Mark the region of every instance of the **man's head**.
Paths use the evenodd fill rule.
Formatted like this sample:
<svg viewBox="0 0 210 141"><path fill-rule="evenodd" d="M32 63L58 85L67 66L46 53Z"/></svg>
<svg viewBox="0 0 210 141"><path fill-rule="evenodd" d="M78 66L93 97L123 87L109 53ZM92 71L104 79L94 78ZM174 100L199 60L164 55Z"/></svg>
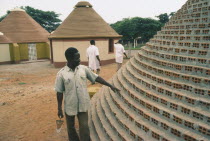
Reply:
<svg viewBox="0 0 210 141"><path fill-rule="evenodd" d="M118 40L115 44L121 44L122 42L122 40Z"/></svg>
<svg viewBox="0 0 210 141"><path fill-rule="evenodd" d="M95 40L91 40L90 43L91 45L95 45Z"/></svg>
<svg viewBox="0 0 210 141"><path fill-rule="evenodd" d="M76 48L72 47L68 48L65 52L65 56L68 63L69 64L73 67L75 67L79 65L80 63L80 56L79 52Z"/></svg>

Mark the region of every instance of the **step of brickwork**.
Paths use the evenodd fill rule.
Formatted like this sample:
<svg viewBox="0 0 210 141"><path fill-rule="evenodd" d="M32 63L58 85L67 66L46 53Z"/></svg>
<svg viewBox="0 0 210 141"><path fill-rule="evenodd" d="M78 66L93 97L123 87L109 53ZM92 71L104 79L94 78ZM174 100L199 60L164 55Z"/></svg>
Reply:
<svg viewBox="0 0 210 141"><path fill-rule="evenodd" d="M188 0L170 19L153 38L120 69L112 79L112 84L122 91L115 93L108 88L102 92L95 109L101 124L108 124L108 126L103 126L104 134L110 137L110 140L115 137L106 131L112 128L114 133L122 140L130 141L143 140L148 141L153 140L172 141L176 140L183 141L206 141L210 140L210 64L210 42L210 0Z"/></svg>
<svg viewBox="0 0 210 141"><path fill-rule="evenodd" d="M197 67L201 68L205 70L209 70L209 67L207 66L201 65L203 64L198 65L194 66L196 65L192 65L192 62L191 64L179 63L175 62L177 61L169 61L161 58L155 57L149 57L145 54L142 52L138 52L138 55L143 56L145 58L150 58L148 59L153 60L166 63L171 63L169 64L184 66L184 67L187 66L193 67ZM151 63L151 67L153 65L155 65ZM146 61L149 62L151 61ZM169 69L171 69L170 67ZM175 68L174 70L176 70Z"/></svg>
<svg viewBox="0 0 210 141"><path fill-rule="evenodd" d="M109 95L105 95L111 100L109 102L111 109L117 113L116 116L118 115L118 120L128 127L130 131L131 131L137 136L139 136L145 140L155 140L155 138L149 137L149 136L151 132L147 133L146 133L142 130L140 130L136 125L135 126L136 122L141 123L142 126L147 127L152 123L149 123L145 120L139 117L141 116L137 115L132 111L131 111L130 107L125 104L123 100L120 99L120 97L114 96L112 95L117 95L112 92L111 93L113 94ZM179 141L178 140L174 135L174 137L168 136L163 132L161 132L154 127L150 127L154 130L151 130L156 133L162 134L163 138L166 139L171 139ZM113 102L115 98L115 102L118 101L121 108L122 109L118 109L114 102ZM128 114L129 117L126 117L126 115L121 115L124 113L124 112ZM123 121L122 117L125 117ZM122 112L123 109L123 113ZM131 120L132 119L134 120ZM128 133L129 135L129 132Z"/></svg>
<svg viewBox="0 0 210 141"><path fill-rule="evenodd" d="M94 106L97 98L99 97L96 96L91 99L91 108L89 110L89 115L88 113L89 118L88 123L90 131L90 137L92 141L99 141L99 139L98 135L96 131L96 129L92 120L91 121L92 117L92 112L95 112L91 109L94 108L92 106Z"/></svg>
<svg viewBox="0 0 210 141"><path fill-rule="evenodd" d="M120 139L121 140L126 140L124 141L131 140L131 138L128 134L127 136L125 129L124 131L123 129L117 121L116 118L116 113L111 110L110 107L109 98L108 100L106 96L110 94L107 91L106 95L102 95L104 96L100 99L101 101L101 105L107 116L106 116L110 122L113 127L111 128L114 128L116 131L115 132L118 136Z"/></svg>
<svg viewBox="0 0 210 141"><path fill-rule="evenodd" d="M181 132L188 131L188 132L189 133L190 133L186 127L182 128L184 127L179 127L177 126L175 122L171 121L171 122L166 121L166 124L169 125L171 125L169 126L174 128L172 129L177 129L175 128L176 126L178 130L179 129L178 131L183 131ZM155 114L149 113L152 114L151 117L156 117L154 118L160 121L163 120L157 116L153 115ZM140 99L146 101L144 102L149 103L151 104L152 102L153 101L149 101L146 99L143 98L145 97L141 97ZM178 116L176 111L172 112L169 111L171 110L166 110L168 111L166 112L174 113L174 115ZM144 110L147 114L148 109L146 109L143 107L140 106L139 110L140 109L144 109L146 110ZM132 103L130 104L133 104L133 102L131 101L135 100L130 98L126 100ZM162 108L165 109L161 111L165 111L166 109L163 107L159 105L159 107L157 108L162 109ZM194 134L196 138L197 137L202 137L202 135ZM185 121L189 121L193 122L193 120L188 118L186 119L189 119ZM122 100L120 102L119 98L120 97L116 98L115 99L115 100L119 100L120 103ZM199 121L198 123L195 119L194 121L196 125L196 122L198 125ZM205 124L201 125L205 127L208 128ZM135 107L139 107L138 103L137 105L136 103ZM131 91L131 88L129 87L130 89L129 90ZM120 84L118 83L116 82L116 84ZM163 121L162 121L163 123L165 122ZM204 139L206 138L204 137L203 137ZM118 88L120 87L119 85ZM119 104L122 105L124 104ZM125 109L127 109L126 107ZM191 134L189 134L187 134L189 135ZM172 124L173 123L175 124Z"/></svg>
<svg viewBox="0 0 210 141"><path fill-rule="evenodd" d="M131 59L130 63L127 65L125 66L129 67L133 67L140 71L144 73L155 77L164 81L168 81L172 83L178 83L183 85L188 85L187 86L195 88L200 89L208 90L209 85L210 86L209 84L203 85L203 83L197 84L199 83L195 84L197 83L191 83L193 82L189 83L189 82L186 84L186 82L185 82L180 79L176 78L176 79L169 77L165 76L162 74L157 74L159 73L154 74L153 72L149 72L152 70L147 70L147 69L140 66L136 63L134 59ZM192 77L194 78L203 79L200 81L204 81L204 79L210 81L210 78L202 77ZM179 73L179 75L180 75L187 76L183 74L185 73ZM174 74L177 74L175 71Z"/></svg>
<svg viewBox="0 0 210 141"><path fill-rule="evenodd" d="M174 52L171 53L169 52L158 51L159 54L167 55L172 56L181 57L185 57L199 59L206 59L208 63L210 60L208 57L208 52L207 55L200 56L198 55L194 56L196 55L187 54L189 53L182 54ZM145 46L141 48L141 51L143 52L147 51L145 52L154 52L150 50ZM147 56L153 57L151 56L157 57L153 55L148 55L147 53ZM179 61L175 61L178 63L179 62L182 62L178 60ZM192 49L191 49L189 50L194 50ZM201 51L199 50L198 50L196 51ZM184 63L186 63L185 61Z"/></svg>
<svg viewBox="0 0 210 141"><path fill-rule="evenodd" d="M196 120L198 119L193 119L192 117L184 115L183 113L179 113L177 116L177 111L167 108L169 107L164 107L161 105L159 105L158 108L171 114L172 117L173 115L185 121L189 121L193 123L198 126L205 127L206 129L210 129L210 126L206 124L204 123L206 122L200 121ZM143 100L143 98L146 103L150 103L150 105L153 105L151 104L155 102L154 101L148 100L143 97L138 98L142 100ZM167 98L164 99L167 101L172 101L171 103L175 103L172 100ZM129 89L129 91L131 91L131 87L127 86L126 90L127 89ZM135 96L136 91L134 89L133 93ZM127 85L127 83L123 82L120 83ZM187 105L183 104L182 107L184 107ZM123 76L123 75L119 75L119 77ZM171 118L171 122L175 122L172 120ZM123 74L126 75L128 74L126 73ZM160 95L156 96L159 97L160 97ZM206 116L206 113L203 114ZM146 89L143 91L147 91ZM188 107L188 108L192 109L189 107ZM195 109L191 110L194 111L194 110ZM139 85L138 87L140 87ZM143 86L142 88L144 88ZM155 95L154 93L153 95ZM200 110L199 112L201 112Z"/></svg>
<svg viewBox="0 0 210 141"><path fill-rule="evenodd" d="M105 112L101 105L101 101L97 101L98 103L97 110L96 110L100 119L101 123L102 123L105 130L106 130L106 134L113 140L120 140L119 136L116 135L118 134L116 134L114 129L111 128L111 124L110 124L109 120L105 114ZM100 98L104 98L103 96ZM108 88L103 88L106 89Z"/></svg>
<svg viewBox="0 0 210 141"><path fill-rule="evenodd" d="M127 113L129 117L127 120L128 121L129 121L131 116L133 120L134 119L133 123L134 122L135 124L133 125L135 127L131 127L128 129L133 129L137 130L136 135L137 135L143 138L148 137L144 140L155 140L155 138L152 138L148 136L153 132L160 135L160 138L165 139L172 140L176 141L175 140L179 141L181 139L179 139L175 136L171 136L167 135L165 131L164 132L159 129L160 128L155 126L157 125L153 125L152 122L148 121L135 112L136 111L131 110L131 107L128 106L123 100L123 99L129 101L127 100L130 100L125 96L126 95L121 93L121 97L117 96L113 96L113 101L115 98L115 102L121 107L123 111ZM136 107L141 107L138 109L140 109L145 113L158 120L158 119L160 120L161 119L157 116L154 116L151 112L144 108L145 107L138 106L134 104L135 103L131 100L129 104L130 105L132 105ZM143 129L139 130L136 125L135 125L136 123L140 123L141 125L150 129L150 132L148 133L144 133L145 131ZM126 125L131 125L131 123L127 123ZM120 109L116 110L118 111L122 110ZM123 98L122 100L121 98L122 96Z"/></svg>
<svg viewBox="0 0 210 141"><path fill-rule="evenodd" d="M156 76L165 77L169 79L176 80L178 80L183 83L184 81L184 83L188 83L193 80L187 81L182 79L184 78L181 77L186 77L184 76L191 78L201 79L201 82L205 80L210 81L210 77L209 77L194 75L185 74L184 72L179 72L175 71L171 70L173 71L167 69L158 67L152 66L146 62L142 62L143 61L138 60L138 58L133 58L133 62L132 59L130 63L132 64L132 67L133 65L136 69L140 70L144 70L146 71L154 74L154 72ZM157 73L152 70L153 68L159 71L172 73L175 74L179 75L179 78L174 78L174 77L161 74ZM149 67L152 68L150 69L150 70L146 68L137 63L138 62L140 62L140 63ZM206 85L208 84L203 85L202 83L197 85L200 85L198 86L204 87L208 87L209 85L210 84ZM195 84L194 82L193 84Z"/></svg>
<svg viewBox="0 0 210 141"><path fill-rule="evenodd" d="M200 101L202 101L208 103L209 103L209 100L204 97L205 98L200 97L197 95L190 94L184 93L179 92L181 91L172 90L172 89L157 83L158 82L154 82L150 80L147 79L149 78L144 78L140 76L138 76L138 73L133 71L133 70L129 68L129 65L126 66L128 72L132 73L134 77L135 75L137 79L140 79L148 83L156 86L157 87L165 89L163 90L174 91L172 92L183 96L188 98L188 97L197 101L197 103ZM195 105L188 105L188 108L192 108L192 106L194 107L196 112L202 112L202 111L207 109L205 108L206 109L201 108L198 104L194 104ZM136 87L143 87L142 85L138 84L138 82L134 83L136 84ZM173 99L174 102L180 103L180 101L176 100ZM185 102L182 104L187 106ZM205 116L210 116L210 114L209 114ZM127 71L126 74L128 74ZM167 96L166 98L168 99ZM205 111L204 113L206 113Z"/></svg>
<svg viewBox="0 0 210 141"><path fill-rule="evenodd" d="M136 81L136 84L134 80L133 83L133 84L137 85L136 87L140 88L142 87L142 90L146 91L155 96L161 99L163 99L171 103L176 103L176 104L181 106L185 108L192 109L192 106L188 106L184 103L180 103L180 101L177 101L177 102L173 99L160 95L156 95L155 93L151 92L147 89L146 89L137 83ZM201 107L194 107L192 111L196 111L196 112L201 113L206 117L210 116L207 114L209 113L207 113L203 110L199 108ZM129 73L123 73L123 74L118 77L125 76ZM203 127L210 128L210 126L206 126L205 122L203 125ZM166 109L164 110L170 112L172 109ZM121 81L122 85L124 83L125 85L128 83L122 82ZM187 115L183 115L181 112L180 114L185 117ZM196 122L197 119L194 121L195 123L198 122L197 120ZM203 121L198 121L201 122L200 124L202 124ZM152 101L147 102L150 103L154 101ZM127 79L128 80L129 80L128 76ZM130 88L129 86L126 88ZM161 107L161 106L162 105L158 106ZM197 109L197 112L196 110L194 109ZM176 112L178 111L173 111ZM130 81L132 81L131 79ZM123 79L122 80L123 82ZM135 91L134 92L135 94Z"/></svg>
<svg viewBox="0 0 210 141"><path fill-rule="evenodd" d="M103 126L98 117L97 112L94 111L96 111L97 101L100 99L96 98L94 102L92 103L91 110L91 115L92 121L98 135L100 141L105 141L109 140L107 136L105 136L104 131L103 127L102 129Z"/></svg>

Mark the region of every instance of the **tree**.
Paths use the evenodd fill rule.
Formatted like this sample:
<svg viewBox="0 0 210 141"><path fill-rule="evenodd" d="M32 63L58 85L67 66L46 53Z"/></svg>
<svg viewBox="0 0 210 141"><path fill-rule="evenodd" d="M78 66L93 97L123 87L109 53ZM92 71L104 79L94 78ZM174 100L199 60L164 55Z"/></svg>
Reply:
<svg viewBox="0 0 210 141"><path fill-rule="evenodd" d="M174 12L169 13L171 14L163 13L165 14L161 14L155 17L159 18L159 20L163 25L167 22L169 21L170 17L174 15L176 13Z"/></svg>
<svg viewBox="0 0 210 141"><path fill-rule="evenodd" d="M6 12L8 13L0 17L0 22L11 12L9 11Z"/></svg>
<svg viewBox="0 0 210 141"><path fill-rule="evenodd" d="M60 15L58 14L53 11L44 11L37 9L35 9L29 6L25 6L27 7L20 7L25 10L28 15L29 15L44 28L49 32L52 32L53 31L60 25L61 21L58 17ZM2 21L9 13L8 11L7 14L2 16L1 18L0 16L0 21Z"/></svg>
<svg viewBox="0 0 210 141"><path fill-rule="evenodd" d="M116 23L109 25L114 29L115 29L118 34L123 35L122 39L124 42L128 41L133 42L133 40L139 37L141 37L141 39L138 39L142 42L146 42L151 38L152 38L154 34L161 29L162 24L158 21L153 19L147 18L133 17L135 18L126 18L121 21L116 22Z"/></svg>
<svg viewBox="0 0 210 141"><path fill-rule="evenodd" d="M167 13L161 14L155 17L159 18L159 21L164 24L169 21L169 15Z"/></svg>

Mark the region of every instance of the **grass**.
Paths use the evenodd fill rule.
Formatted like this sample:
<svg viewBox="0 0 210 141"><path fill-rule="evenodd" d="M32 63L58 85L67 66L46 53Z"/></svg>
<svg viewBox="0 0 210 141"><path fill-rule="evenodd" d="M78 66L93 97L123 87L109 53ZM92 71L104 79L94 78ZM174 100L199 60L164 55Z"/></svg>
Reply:
<svg viewBox="0 0 210 141"><path fill-rule="evenodd" d="M27 84L24 82L21 82L17 84L22 85Z"/></svg>
<svg viewBox="0 0 210 141"><path fill-rule="evenodd" d="M139 44L134 48L132 45L131 50L140 50L141 47L146 45L144 44ZM129 47L127 46L125 46L125 50L129 50Z"/></svg>

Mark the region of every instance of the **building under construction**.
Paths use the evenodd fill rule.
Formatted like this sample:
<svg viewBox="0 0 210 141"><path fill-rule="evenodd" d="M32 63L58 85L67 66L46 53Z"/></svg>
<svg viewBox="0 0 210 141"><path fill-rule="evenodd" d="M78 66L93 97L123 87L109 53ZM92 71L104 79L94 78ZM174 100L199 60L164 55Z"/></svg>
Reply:
<svg viewBox="0 0 210 141"><path fill-rule="evenodd" d="M148 43L123 67L113 77L110 82L122 91L115 93L107 87L103 87L92 99L92 104L89 116L89 123L92 141L122 141L150 141L154 140L169 141L205 141L210 140L210 0L188 0L182 7Z"/></svg>

